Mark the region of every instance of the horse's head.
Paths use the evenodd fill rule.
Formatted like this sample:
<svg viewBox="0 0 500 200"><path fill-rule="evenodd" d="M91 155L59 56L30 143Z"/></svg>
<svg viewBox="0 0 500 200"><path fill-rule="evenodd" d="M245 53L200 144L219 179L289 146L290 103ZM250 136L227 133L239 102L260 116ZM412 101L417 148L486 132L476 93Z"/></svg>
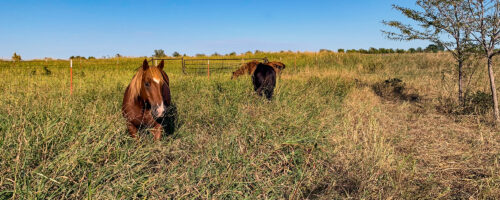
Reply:
<svg viewBox="0 0 500 200"><path fill-rule="evenodd" d="M147 103L151 106L151 114L156 118L162 117L164 115L165 111L164 98L163 100L162 90L163 84L166 84L161 72L164 66L164 62L163 59L157 67L152 66L150 67L147 60L145 59L142 67L143 73L140 92L140 97Z"/></svg>
<svg viewBox="0 0 500 200"><path fill-rule="evenodd" d="M281 62L276 62L274 63L277 68L281 70L285 69L285 64Z"/></svg>

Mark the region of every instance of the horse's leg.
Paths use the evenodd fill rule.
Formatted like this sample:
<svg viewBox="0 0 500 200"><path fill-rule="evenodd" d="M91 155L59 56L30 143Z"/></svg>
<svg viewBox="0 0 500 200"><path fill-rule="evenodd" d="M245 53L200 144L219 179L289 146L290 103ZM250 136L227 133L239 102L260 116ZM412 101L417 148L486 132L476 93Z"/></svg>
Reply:
<svg viewBox="0 0 500 200"><path fill-rule="evenodd" d="M270 100L272 99L273 91L272 89L268 88L266 88L264 92L267 99Z"/></svg>
<svg viewBox="0 0 500 200"><path fill-rule="evenodd" d="M152 131L152 132L154 136L154 140L156 140L156 141L160 139L163 128L161 125L162 124L156 123L155 124L155 125Z"/></svg>
<svg viewBox="0 0 500 200"><path fill-rule="evenodd" d="M262 96L263 88L261 87L259 87L256 91L259 96Z"/></svg>
<svg viewBox="0 0 500 200"><path fill-rule="evenodd" d="M130 123L128 123L127 126L129 133L130 134L132 138L137 138L137 136L138 128L134 125Z"/></svg>

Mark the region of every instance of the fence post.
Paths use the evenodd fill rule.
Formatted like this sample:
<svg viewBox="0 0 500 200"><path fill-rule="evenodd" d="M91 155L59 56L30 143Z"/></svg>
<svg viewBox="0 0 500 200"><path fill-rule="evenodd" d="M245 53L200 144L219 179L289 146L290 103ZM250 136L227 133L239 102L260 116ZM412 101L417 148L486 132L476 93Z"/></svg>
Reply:
<svg viewBox="0 0 500 200"><path fill-rule="evenodd" d="M207 70L208 78L210 78L210 66L209 68L210 62L208 61L211 61L207 59Z"/></svg>
<svg viewBox="0 0 500 200"><path fill-rule="evenodd" d="M73 81L72 68L72 59L70 59L70 94L72 94L73 88L73 83L72 79Z"/></svg>
<svg viewBox="0 0 500 200"><path fill-rule="evenodd" d="M295 54L294 61L294 67L296 70L296 60L297 56Z"/></svg>
<svg viewBox="0 0 500 200"><path fill-rule="evenodd" d="M318 58L317 54L315 54L316 64L317 67L319 67Z"/></svg>
<svg viewBox="0 0 500 200"><path fill-rule="evenodd" d="M183 74L186 74L185 69L185 61L183 56L182 59L182 68Z"/></svg>

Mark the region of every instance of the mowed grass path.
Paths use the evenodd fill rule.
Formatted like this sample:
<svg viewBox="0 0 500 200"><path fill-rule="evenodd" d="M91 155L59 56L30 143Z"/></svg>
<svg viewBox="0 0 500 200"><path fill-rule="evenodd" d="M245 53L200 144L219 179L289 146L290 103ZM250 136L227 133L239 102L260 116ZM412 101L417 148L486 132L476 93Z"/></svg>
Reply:
<svg viewBox="0 0 500 200"><path fill-rule="evenodd" d="M266 54L273 60L282 58L287 67L278 82L273 101L269 102L255 95L248 76L230 81L230 73L217 73L208 78L204 76L183 75L178 68L166 68L171 81L172 99L179 113L177 131L155 143L148 132L141 133L139 143L128 136L121 113L121 103L124 91L140 63L141 59L109 60L90 61L74 68L74 92L69 96L69 80L67 62L55 61L48 67L50 74L43 69L44 62L27 62L15 65L3 61L1 71L0 100L0 198L31 199L163 199L173 197L180 199L200 198L205 199L254 199L271 198L284 199L325 198L495 198L500 194L499 169L499 134L489 127L487 122L455 121L451 117L435 112L432 101L414 111L416 106L408 102L389 102L375 95L369 86L360 86L359 81L369 84L394 76L400 76L430 98L449 95L439 89L420 82L443 76L440 71L448 72L449 57L441 58L432 55L350 55L322 54L318 63L313 54ZM445 79L443 83L452 85L453 79ZM474 88L483 88L481 80ZM428 67L420 68L421 63L427 63Z"/></svg>

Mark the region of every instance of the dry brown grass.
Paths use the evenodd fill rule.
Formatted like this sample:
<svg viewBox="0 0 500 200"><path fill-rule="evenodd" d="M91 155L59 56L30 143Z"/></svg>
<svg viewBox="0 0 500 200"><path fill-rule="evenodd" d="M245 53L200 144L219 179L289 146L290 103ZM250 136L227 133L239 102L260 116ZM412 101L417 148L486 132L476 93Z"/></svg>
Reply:
<svg viewBox="0 0 500 200"><path fill-rule="evenodd" d="M0 99L0 198L31 199L169 199L429 199L500 199L500 134L491 124L491 112L479 113L441 112L443 107L456 108L456 75L451 57L446 54L407 54L373 55L324 53L316 54L308 52L303 54L290 53L257 55L266 56L271 60L282 60L287 66L278 80L274 100L269 102L257 97L252 90L250 78L245 76L235 81L230 80L230 74L211 74L211 78L183 75L180 70L166 67L171 80L173 100L179 111L179 127L175 134L154 143L149 135L143 133L139 143L128 137L120 111L120 102L125 88L140 63L140 59L123 60L118 68L115 60L88 61L83 67L75 68L75 90L72 96L67 95L67 69L61 60L49 67L51 75L43 73L42 62L20 62L18 66L2 63L0 84ZM400 78L405 86L402 94L417 93L420 101L410 101L404 98L388 98L375 92L373 86L392 78ZM483 61L477 61L466 71L472 78L469 90L488 92L488 83L484 73Z"/></svg>

